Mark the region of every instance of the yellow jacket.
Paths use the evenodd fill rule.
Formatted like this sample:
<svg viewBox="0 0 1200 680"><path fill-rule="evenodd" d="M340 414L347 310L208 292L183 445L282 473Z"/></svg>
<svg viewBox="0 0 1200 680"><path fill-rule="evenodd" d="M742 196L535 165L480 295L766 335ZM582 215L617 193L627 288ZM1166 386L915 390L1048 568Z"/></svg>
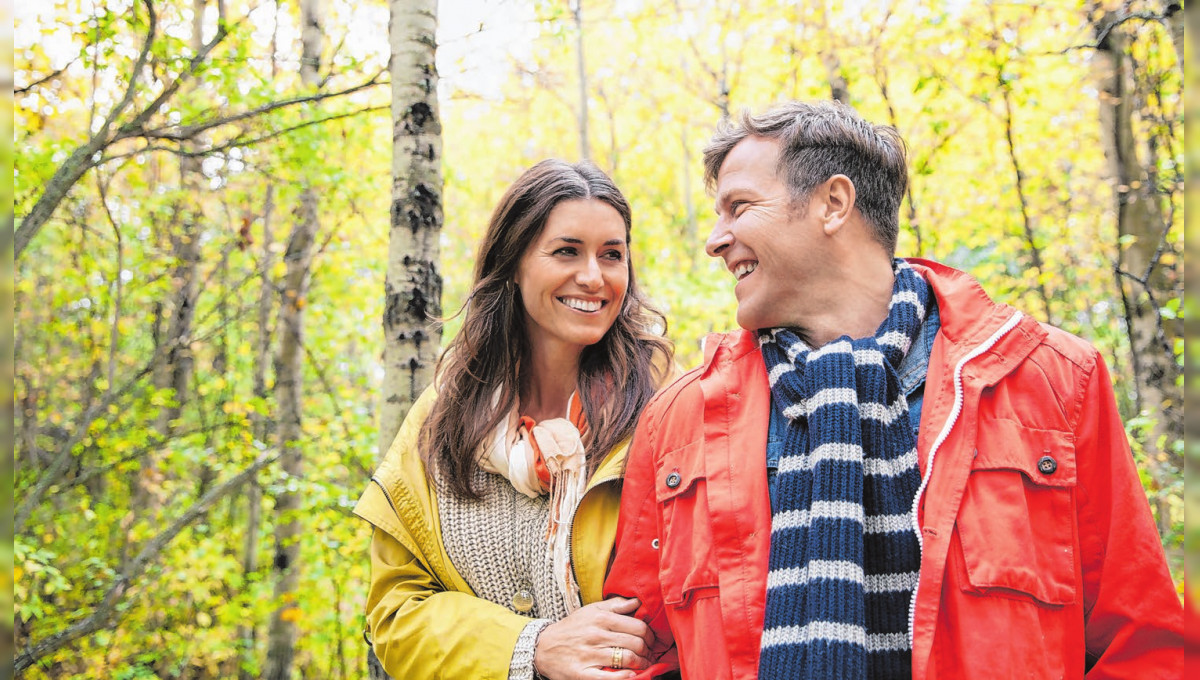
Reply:
<svg viewBox="0 0 1200 680"><path fill-rule="evenodd" d="M517 637L530 619L499 605L475 596L448 558L442 539L435 490L429 482L417 446L418 433L436 398L434 388L428 388L411 408L393 444L353 512L375 527L371 548L372 575L367 604L367 619L376 653L390 675L403 679L438 678L506 679ZM574 569L584 604L599 601L616 531L621 479L623 475L628 441L624 441L606 456L591 479L572 522L571 545Z"/></svg>

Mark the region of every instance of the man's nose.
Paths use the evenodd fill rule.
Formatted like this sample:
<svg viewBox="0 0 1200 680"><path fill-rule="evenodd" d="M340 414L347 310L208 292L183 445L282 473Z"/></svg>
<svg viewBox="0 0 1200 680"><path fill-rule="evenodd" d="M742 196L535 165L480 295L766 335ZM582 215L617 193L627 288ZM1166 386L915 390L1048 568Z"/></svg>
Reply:
<svg viewBox="0 0 1200 680"><path fill-rule="evenodd" d="M733 243L733 237L724 220L718 219L709 235L705 245L705 250L708 255L712 257L720 257L724 251Z"/></svg>

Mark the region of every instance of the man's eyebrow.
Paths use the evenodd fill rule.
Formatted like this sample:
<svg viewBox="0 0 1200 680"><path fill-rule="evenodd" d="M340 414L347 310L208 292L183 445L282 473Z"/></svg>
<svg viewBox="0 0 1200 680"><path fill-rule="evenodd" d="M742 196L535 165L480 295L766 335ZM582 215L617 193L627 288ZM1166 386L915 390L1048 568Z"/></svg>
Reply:
<svg viewBox="0 0 1200 680"><path fill-rule="evenodd" d="M732 192L728 191L716 196L713 206L714 212L719 216L721 213L722 206L729 202L730 196Z"/></svg>

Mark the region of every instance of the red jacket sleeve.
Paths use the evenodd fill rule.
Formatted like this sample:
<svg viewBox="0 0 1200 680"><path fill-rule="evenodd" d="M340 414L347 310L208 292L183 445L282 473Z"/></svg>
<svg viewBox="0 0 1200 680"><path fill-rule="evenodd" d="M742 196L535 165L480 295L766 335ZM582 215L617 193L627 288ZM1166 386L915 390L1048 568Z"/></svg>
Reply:
<svg viewBox="0 0 1200 680"><path fill-rule="evenodd" d="M1080 394L1079 421L1076 428L1079 469L1078 500L1088 678L1180 678L1183 671L1182 606L1169 573L1162 548L1116 406L1109 373L1102 359L1096 354L1096 366Z"/></svg>
<svg viewBox="0 0 1200 680"><path fill-rule="evenodd" d="M673 638L667 621L659 579L658 543L660 522L654 491L654 460L655 448L647 416L643 417L631 444L627 462L614 550L614 558L605 582L604 597L618 596L636 598L641 602L635 616L646 622L656 637L649 656L658 663L638 674L637 678L651 678L679 668Z"/></svg>

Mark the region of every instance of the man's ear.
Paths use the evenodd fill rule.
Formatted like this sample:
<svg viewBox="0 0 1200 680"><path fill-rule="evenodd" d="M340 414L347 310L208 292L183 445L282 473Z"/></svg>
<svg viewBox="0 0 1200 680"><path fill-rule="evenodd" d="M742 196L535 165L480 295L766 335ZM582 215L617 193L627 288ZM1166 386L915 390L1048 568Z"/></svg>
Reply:
<svg viewBox="0 0 1200 680"><path fill-rule="evenodd" d="M842 174L836 174L826 181L821 188L824 194L825 202L823 214L823 229L827 235L833 235L850 220L855 207L856 191L854 184L848 177Z"/></svg>

